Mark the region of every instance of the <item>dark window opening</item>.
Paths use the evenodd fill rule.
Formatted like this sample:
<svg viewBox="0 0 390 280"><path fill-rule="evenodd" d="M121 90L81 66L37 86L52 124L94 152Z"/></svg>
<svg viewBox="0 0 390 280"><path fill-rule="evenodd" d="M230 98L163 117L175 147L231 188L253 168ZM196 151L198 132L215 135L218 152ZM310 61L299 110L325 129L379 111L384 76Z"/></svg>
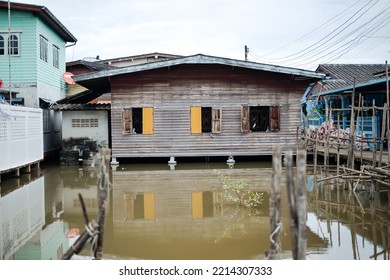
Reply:
<svg viewBox="0 0 390 280"><path fill-rule="evenodd" d="M241 110L241 132L247 133L250 132L272 132L280 130L280 106L243 106Z"/></svg>
<svg viewBox="0 0 390 280"><path fill-rule="evenodd" d="M4 55L5 53L5 45L4 41L5 43L4 37L0 35L0 55Z"/></svg>
<svg viewBox="0 0 390 280"><path fill-rule="evenodd" d="M250 109L250 130L254 132L269 131L269 107L267 106L251 106Z"/></svg>
<svg viewBox="0 0 390 280"><path fill-rule="evenodd" d="M137 194L135 199L134 202L134 219L144 219L144 195L142 194Z"/></svg>
<svg viewBox="0 0 390 280"><path fill-rule="evenodd" d="M212 132L212 108L210 107L202 107L201 113L202 115L202 133L208 133Z"/></svg>
<svg viewBox="0 0 390 280"><path fill-rule="evenodd" d="M144 133L143 132L143 128L142 121L143 120L142 116L142 112L143 112L142 108L132 108L132 113L133 129L133 133L140 134Z"/></svg>
<svg viewBox="0 0 390 280"><path fill-rule="evenodd" d="M213 206L213 193L209 191L206 191L202 193L203 207L203 217L211 217L215 216L213 214L214 211Z"/></svg>

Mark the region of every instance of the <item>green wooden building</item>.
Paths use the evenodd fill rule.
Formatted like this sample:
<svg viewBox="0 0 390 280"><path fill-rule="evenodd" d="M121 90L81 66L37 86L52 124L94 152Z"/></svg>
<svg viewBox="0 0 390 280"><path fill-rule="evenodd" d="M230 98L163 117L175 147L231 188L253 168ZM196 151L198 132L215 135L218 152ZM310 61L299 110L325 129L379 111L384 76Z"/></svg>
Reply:
<svg viewBox="0 0 390 280"><path fill-rule="evenodd" d="M50 104L66 96L66 84L63 79L66 65L65 60L65 51L67 46L75 44L77 40L63 24L44 6L16 3L5 1L0 1L0 76L3 86L0 90L0 96L9 101L11 96L11 103L30 107L43 109L43 126L45 155L58 148L61 142L61 112L46 110Z"/></svg>

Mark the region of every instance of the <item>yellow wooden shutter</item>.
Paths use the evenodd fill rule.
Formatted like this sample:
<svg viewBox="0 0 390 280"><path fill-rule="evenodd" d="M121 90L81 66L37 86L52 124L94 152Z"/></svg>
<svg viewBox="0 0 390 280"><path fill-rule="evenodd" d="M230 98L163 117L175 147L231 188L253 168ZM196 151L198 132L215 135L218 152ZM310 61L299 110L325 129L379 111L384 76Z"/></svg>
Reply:
<svg viewBox="0 0 390 280"><path fill-rule="evenodd" d="M203 218L203 193L201 192L193 192L192 195L192 218L195 219L199 219Z"/></svg>
<svg viewBox="0 0 390 280"><path fill-rule="evenodd" d="M144 219L147 220L154 220L155 218L155 204L154 193L144 193Z"/></svg>
<svg viewBox="0 0 390 280"><path fill-rule="evenodd" d="M143 118L142 123L142 133L145 134L153 134L153 108L143 108L142 115Z"/></svg>
<svg viewBox="0 0 390 280"><path fill-rule="evenodd" d="M201 107L191 107L191 133L197 134L195 133L201 133L202 131L201 112Z"/></svg>

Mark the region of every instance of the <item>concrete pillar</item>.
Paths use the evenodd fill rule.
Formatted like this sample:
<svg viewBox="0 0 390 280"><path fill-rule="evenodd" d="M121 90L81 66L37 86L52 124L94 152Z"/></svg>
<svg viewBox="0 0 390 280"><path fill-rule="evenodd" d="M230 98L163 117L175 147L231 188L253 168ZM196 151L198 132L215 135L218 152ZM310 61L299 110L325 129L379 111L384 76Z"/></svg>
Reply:
<svg viewBox="0 0 390 280"><path fill-rule="evenodd" d="M119 165L119 163L115 157L112 157L111 164L112 165Z"/></svg>

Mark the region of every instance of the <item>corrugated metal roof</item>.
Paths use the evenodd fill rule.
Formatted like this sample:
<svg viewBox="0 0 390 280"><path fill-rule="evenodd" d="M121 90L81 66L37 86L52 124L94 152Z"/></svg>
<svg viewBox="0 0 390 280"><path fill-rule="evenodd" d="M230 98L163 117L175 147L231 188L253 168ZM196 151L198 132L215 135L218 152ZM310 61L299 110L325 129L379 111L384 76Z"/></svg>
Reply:
<svg viewBox="0 0 390 280"><path fill-rule="evenodd" d="M257 70L300 76L308 78L315 78L320 79L324 78L324 74L308 70L265 64L248 61L238 60L226 58L203 55L204 54L198 54L196 55L167 60L147 63L125 67L114 69L101 71L94 73L81 74L74 77L75 83L84 81L125 74L162 68L185 64L218 64Z"/></svg>
<svg viewBox="0 0 390 280"><path fill-rule="evenodd" d="M332 78L321 81L322 87L322 91L326 91L353 86L353 84L361 84L376 80L379 78L376 75L377 73L385 71L386 64L322 64L317 68L317 72L321 72Z"/></svg>
<svg viewBox="0 0 390 280"><path fill-rule="evenodd" d="M105 103L103 104L97 103L95 104L54 104L50 106L50 109L54 110L65 111L76 111L95 110L110 110L111 108L111 104Z"/></svg>
<svg viewBox="0 0 390 280"><path fill-rule="evenodd" d="M64 40L64 41L73 43L78 42L76 38L57 18L51 13L49 9L44 6L19 3L11 2L10 5L11 10L14 10L28 12L33 12L61 36ZM8 9L8 1L0 1L0 9Z"/></svg>

